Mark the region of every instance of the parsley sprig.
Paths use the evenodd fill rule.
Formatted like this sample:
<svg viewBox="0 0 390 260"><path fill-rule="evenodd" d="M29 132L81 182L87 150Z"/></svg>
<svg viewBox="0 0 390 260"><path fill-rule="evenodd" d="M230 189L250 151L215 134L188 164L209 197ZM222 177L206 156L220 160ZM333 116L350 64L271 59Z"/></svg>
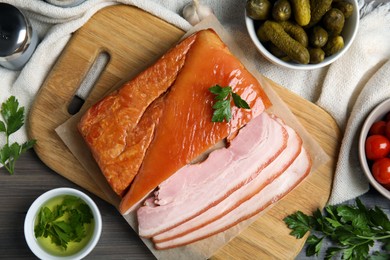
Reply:
<svg viewBox="0 0 390 260"><path fill-rule="evenodd" d="M231 99L233 99L235 106L246 109L250 109L250 107L246 101L242 99L239 95L232 91L232 89L230 86L224 87L218 86L220 85L216 85L209 88L210 92L216 95L215 100L217 101L212 107L214 110L212 120L212 122L223 122L225 119L228 123L232 117L231 112Z"/></svg>
<svg viewBox="0 0 390 260"><path fill-rule="evenodd" d="M390 222L388 217L381 208L377 207L370 209L366 208L359 199L356 199L356 205L348 205L326 206L323 215L318 208L310 217L300 211L286 217L284 221L287 225L292 230L290 234L298 238L302 238L308 231L312 231L306 242L306 256L318 255L321 249L324 239L329 239L334 242L335 246L327 248L326 252L325 259L330 259L341 253L343 259L382 259L389 259L390 251ZM369 257L370 248L377 242L382 243L383 252L376 251Z"/></svg>
<svg viewBox="0 0 390 260"><path fill-rule="evenodd" d="M70 195L66 196L61 204L57 205L51 210L47 207L42 207L39 212L37 224L34 229L36 239L37 237L50 237L52 242L66 250L69 242L80 242L87 234L85 224L91 223L93 216L91 210L87 204L79 198L74 196Z"/></svg>
<svg viewBox="0 0 390 260"><path fill-rule="evenodd" d="M15 163L19 158L21 154L25 152L29 149L33 147L37 140L30 140L26 142L21 145L16 142L10 144L9 139L11 135L17 131L23 126L24 122L24 107L20 107L17 99L13 95L1 105L0 113L4 121L0 120L0 133L4 133L6 136L6 143L3 148L0 149L0 162L7 170L11 174L13 174L15 169Z"/></svg>

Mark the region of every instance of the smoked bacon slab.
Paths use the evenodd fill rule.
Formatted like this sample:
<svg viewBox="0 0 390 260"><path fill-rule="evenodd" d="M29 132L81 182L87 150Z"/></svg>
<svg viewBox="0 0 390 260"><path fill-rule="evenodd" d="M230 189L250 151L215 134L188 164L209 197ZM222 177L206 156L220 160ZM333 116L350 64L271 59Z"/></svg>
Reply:
<svg viewBox="0 0 390 260"><path fill-rule="evenodd" d="M146 119L150 125L139 125L140 121L146 110L151 104L155 100L164 93L165 93L175 80L180 70L184 64L187 52L195 40L196 35L192 35L180 43L160 58L157 62L134 78L122 85L120 89L111 93L107 96L92 106L83 116L78 125L78 129L91 151L94 158L111 187L118 195L122 196L124 192L128 187L137 173L141 164L146 150L149 145L152 138L154 126L151 125L150 119ZM143 137L133 138L143 132L146 134ZM145 117L150 117L151 111ZM149 108L153 111L157 108Z"/></svg>
<svg viewBox="0 0 390 260"><path fill-rule="evenodd" d="M161 116L152 141L148 148L140 168L129 190L122 200L120 210L123 215L132 211L137 203L143 199L161 183L181 168L188 164L211 147L239 129L270 106L270 102L258 81L229 50L216 33L212 29L195 32L195 40L191 45L186 55L185 62L165 97L164 102L164 109ZM230 86L234 92L240 95L250 106L250 110L232 107L232 118L230 122L216 123L211 122L213 113L212 106L215 102L214 96L208 89L215 85ZM163 74L158 77L165 77Z"/></svg>
<svg viewBox="0 0 390 260"><path fill-rule="evenodd" d="M89 147L96 161L111 187L118 195L123 197L119 209L122 214L127 214L143 199L161 183L183 167L228 136L233 134L253 118L261 114L271 103L257 80L229 50L216 33L210 28L192 34L180 42L164 55L154 64L114 92L105 97L89 109L78 124L78 129ZM214 85L229 86L247 102L251 109L243 109L232 106L232 118L230 122L214 123L211 120L213 113L214 96L208 89ZM153 103L160 97L160 101Z"/></svg>

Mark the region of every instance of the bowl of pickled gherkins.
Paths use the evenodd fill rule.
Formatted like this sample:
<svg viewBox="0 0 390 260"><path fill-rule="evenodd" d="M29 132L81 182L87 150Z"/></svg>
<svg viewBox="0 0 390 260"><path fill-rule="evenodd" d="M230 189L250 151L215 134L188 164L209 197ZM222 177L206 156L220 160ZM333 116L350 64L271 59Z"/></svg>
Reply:
<svg viewBox="0 0 390 260"><path fill-rule="evenodd" d="M348 49L351 45L356 35L359 24L359 9L357 0L246 0L245 20L248 32L254 44L261 54L268 60L273 63L287 68L307 70L320 68L330 64L342 56Z"/></svg>

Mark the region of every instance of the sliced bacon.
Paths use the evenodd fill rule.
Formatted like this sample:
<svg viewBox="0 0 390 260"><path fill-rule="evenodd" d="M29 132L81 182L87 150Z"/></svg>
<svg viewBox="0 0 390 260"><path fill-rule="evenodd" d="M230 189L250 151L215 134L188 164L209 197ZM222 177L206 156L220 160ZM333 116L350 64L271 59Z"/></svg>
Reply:
<svg viewBox="0 0 390 260"><path fill-rule="evenodd" d="M158 249L167 249L185 245L206 238L224 231L240 222L252 217L264 210L265 208L279 200L301 182L310 171L311 165L311 161L309 156L305 149L302 147L301 153L285 172L268 185L257 194L224 216L205 226L180 237L162 242L155 243L155 247ZM240 188L245 190L245 187Z"/></svg>
<svg viewBox="0 0 390 260"><path fill-rule="evenodd" d="M257 193L281 174L289 167L301 152L302 140L293 129L285 125L285 127L288 133L288 137L287 148L273 161L258 174L257 177L239 189L234 192L229 196L215 206L209 209L203 213L188 221L174 228L153 237L153 241L157 243L166 241L178 237L182 236L192 231L200 228L222 217L245 201L257 194ZM248 163L253 164L259 163L258 156L251 156L239 162L243 165Z"/></svg>
<svg viewBox="0 0 390 260"><path fill-rule="evenodd" d="M286 148L288 136L287 131L283 126L266 113L262 113L247 124L232 141L229 147L213 151L204 162L183 167L174 175L161 184L154 198L149 198L144 205L137 212L139 227L139 235L143 237L151 237L181 224L197 216L217 204L236 190L256 177L258 173L274 160ZM252 164L254 156L260 163Z"/></svg>

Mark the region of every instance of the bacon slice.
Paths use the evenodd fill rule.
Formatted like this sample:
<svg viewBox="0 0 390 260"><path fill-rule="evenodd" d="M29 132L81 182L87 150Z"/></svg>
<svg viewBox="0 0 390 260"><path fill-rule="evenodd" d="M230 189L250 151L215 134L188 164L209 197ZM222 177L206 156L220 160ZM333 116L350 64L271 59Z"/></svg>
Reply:
<svg viewBox="0 0 390 260"><path fill-rule="evenodd" d="M229 147L213 151L203 163L185 166L167 180L160 185L155 198L148 199L145 206L141 207L137 212L139 227L139 235L143 237L151 237L181 224L193 218L219 203L233 192L252 180L286 148L288 136L286 129L266 113L255 118L244 127L232 141Z"/></svg>
<svg viewBox="0 0 390 260"><path fill-rule="evenodd" d="M154 244L157 249L167 249L185 245L206 238L224 231L240 222L250 218L261 212L266 208L279 200L300 183L310 171L311 165L311 161L309 156L305 149L302 147L301 153L285 172L250 199L241 204L241 205L222 217L210 223L183 236L163 242L158 242ZM245 186L240 188L245 190Z"/></svg>
<svg viewBox="0 0 390 260"><path fill-rule="evenodd" d="M220 218L236 208L242 203L246 201L261 191L266 186L286 170L294 161L301 152L302 140L294 130L288 126L284 125L287 130L288 136L287 148L283 150L281 154L258 174L255 178L234 192L229 196L215 206L209 209L203 213L188 221L167 231L153 237L155 244L176 238L198 229ZM239 162L241 164L256 164L260 161L257 156L251 156Z"/></svg>

